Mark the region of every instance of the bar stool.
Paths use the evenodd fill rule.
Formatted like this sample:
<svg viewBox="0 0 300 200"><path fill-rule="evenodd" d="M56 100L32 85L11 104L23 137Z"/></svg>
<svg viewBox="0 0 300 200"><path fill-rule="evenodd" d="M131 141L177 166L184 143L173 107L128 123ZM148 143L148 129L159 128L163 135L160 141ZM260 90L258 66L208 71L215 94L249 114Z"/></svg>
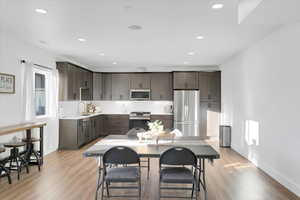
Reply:
<svg viewBox="0 0 300 200"><path fill-rule="evenodd" d="M20 178L20 173L23 167L27 167L26 168L27 173L29 173L29 169L27 161L20 155L19 151L19 147L24 147L26 144L23 142L12 142L8 143L5 143L4 146L6 148L10 148L9 166L9 170L12 171L17 171L18 175L18 181Z"/></svg>
<svg viewBox="0 0 300 200"><path fill-rule="evenodd" d="M13 183L11 181L10 173L8 169L4 166L4 163L0 163L0 177L7 177L8 179L9 184ZM5 152L5 148L0 147L0 153L1 153Z"/></svg>
<svg viewBox="0 0 300 200"><path fill-rule="evenodd" d="M38 165L38 169L40 172L41 161L41 157L39 153L34 148L34 143L40 141L40 139L36 138L26 138L22 139L22 142L25 142L26 144L27 149L25 155L26 161L27 159L28 164L36 164ZM33 159L31 158L34 157Z"/></svg>

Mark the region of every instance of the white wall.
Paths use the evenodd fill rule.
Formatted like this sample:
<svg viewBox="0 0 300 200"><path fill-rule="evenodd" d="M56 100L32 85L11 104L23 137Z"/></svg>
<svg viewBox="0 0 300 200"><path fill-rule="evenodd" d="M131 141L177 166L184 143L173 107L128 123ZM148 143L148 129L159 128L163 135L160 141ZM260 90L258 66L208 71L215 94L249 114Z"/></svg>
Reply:
<svg viewBox="0 0 300 200"><path fill-rule="evenodd" d="M21 72L23 67L20 63L20 59L24 59L46 66L54 68L55 66L55 56L43 50L33 46L26 44L14 37L10 34L2 30L2 33L0 30L0 72L3 73L12 74L16 76L16 94L0 94L0 127L3 126L18 124L23 122L23 118L21 113L22 109L22 104L23 100L21 94ZM44 145L45 153L51 152L57 149L58 145L58 120L49 120L46 128L45 129L45 138ZM11 139L14 135L7 135L3 136L0 136L0 143L6 142ZM18 137L22 137L22 133L18 133Z"/></svg>
<svg viewBox="0 0 300 200"><path fill-rule="evenodd" d="M300 196L300 125L299 121L300 105L300 65L299 61L300 57L300 22L283 27L235 57L225 64L221 66L222 74L222 111L224 121L232 123L232 147L288 188Z"/></svg>

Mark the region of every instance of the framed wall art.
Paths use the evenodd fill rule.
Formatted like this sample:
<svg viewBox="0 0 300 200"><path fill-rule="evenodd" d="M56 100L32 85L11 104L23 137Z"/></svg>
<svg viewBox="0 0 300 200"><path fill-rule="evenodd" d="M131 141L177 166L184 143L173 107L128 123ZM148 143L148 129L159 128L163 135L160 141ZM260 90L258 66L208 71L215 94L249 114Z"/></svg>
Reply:
<svg viewBox="0 0 300 200"><path fill-rule="evenodd" d="M13 94L15 93L15 76L13 75L8 74L0 73L0 93Z"/></svg>

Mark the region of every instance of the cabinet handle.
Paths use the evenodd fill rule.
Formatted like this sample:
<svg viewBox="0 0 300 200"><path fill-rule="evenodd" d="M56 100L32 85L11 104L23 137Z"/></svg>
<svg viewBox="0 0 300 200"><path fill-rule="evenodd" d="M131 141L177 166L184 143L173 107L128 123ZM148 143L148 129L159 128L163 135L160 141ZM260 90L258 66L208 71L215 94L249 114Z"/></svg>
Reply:
<svg viewBox="0 0 300 200"><path fill-rule="evenodd" d="M120 95L120 100L122 100L123 95Z"/></svg>
<svg viewBox="0 0 300 200"><path fill-rule="evenodd" d="M162 95L160 93L160 101L162 99Z"/></svg>
<svg viewBox="0 0 300 200"><path fill-rule="evenodd" d="M89 82L85 81L85 86L89 85L87 83Z"/></svg>
<svg viewBox="0 0 300 200"><path fill-rule="evenodd" d="M75 101L76 97L76 93L73 94L73 98Z"/></svg>
<svg viewBox="0 0 300 200"><path fill-rule="evenodd" d="M142 86L142 83L139 83L139 87L142 88L143 84Z"/></svg>

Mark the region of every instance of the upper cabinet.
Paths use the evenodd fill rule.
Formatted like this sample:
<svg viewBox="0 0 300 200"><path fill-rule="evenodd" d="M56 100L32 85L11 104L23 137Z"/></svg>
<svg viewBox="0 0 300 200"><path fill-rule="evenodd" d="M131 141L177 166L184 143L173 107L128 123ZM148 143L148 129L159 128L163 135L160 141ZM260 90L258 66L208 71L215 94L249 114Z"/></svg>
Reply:
<svg viewBox="0 0 300 200"><path fill-rule="evenodd" d="M191 90L198 89L198 72L174 72L173 75L173 85L174 89L182 89Z"/></svg>
<svg viewBox="0 0 300 200"><path fill-rule="evenodd" d="M151 73L151 100L173 100L173 94L172 73Z"/></svg>
<svg viewBox="0 0 300 200"><path fill-rule="evenodd" d="M133 89L150 89L150 74L148 73L133 73L131 74L130 75L130 88Z"/></svg>
<svg viewBox="0 0 300 200"><path fill-rule="evenodd" d="M102 100L103 98L102 79L102 73L93 73L93 100Z"/></svg>
<svg viewBox="0 0 300 200"><path fill-rule="evenodd" d="M202 100L215 101L220 101L221 93L221 72L199 72L199 83L200 97Z"/></svg>
<svg viewBox="0 0 300 200"><path fill-rule="evenodd" d="M117 74L112 74L112 100L129 100L129 92L130 78L130 74L122 73L115 73Z"/></svg>
<svg viewBox="0 0 300 200"><path fill-rule="evenodd" d="M70 63L64 62L57 62L57 68L59 72L59 81L60 79L59 88L59 100L61 101L74 100L79 100L81 94L82 99L86 100L90 100L92 99L93 79L92 72L89 71Z"/></svg>
<svg viewBox="0 0 300 200"><path fill-rule="evenodd" d="M102 76L102 93L103 95L102 100L112 100L112 74L108 73L103 73Z"/></svg>

